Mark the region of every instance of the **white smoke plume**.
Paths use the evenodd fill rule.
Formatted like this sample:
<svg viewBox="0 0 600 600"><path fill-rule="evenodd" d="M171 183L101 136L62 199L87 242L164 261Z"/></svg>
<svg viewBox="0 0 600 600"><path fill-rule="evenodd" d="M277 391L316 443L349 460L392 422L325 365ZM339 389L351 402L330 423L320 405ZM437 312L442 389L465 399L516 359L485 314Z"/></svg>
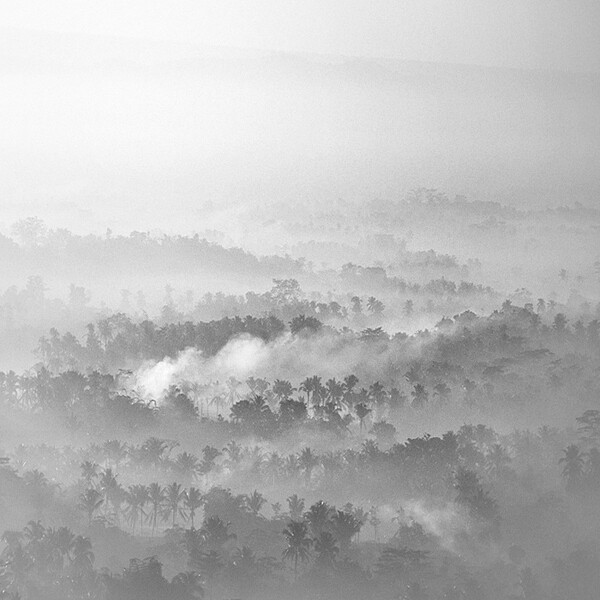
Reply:
<svg viewBox="0 0 600 600"><path fill-rule="evenodd" d="M424 528L425 532L436 537L440 542L443 547L450 551L456 551L456 543L455 539L458 533L466 529L468 524L463 515L457 510L455 505L449 504L442 507L429 508L421 500L409 500L403 507L405 514L418 523Z"/></svg>
<svg viewBox="0 0 600 600"><path fill-rule="evenodd" d="M376 344L364 343L353 337L334 335L327 331L309 336L298 336L287 333L268 343L259 338L244 334L231 340L214 356L208 358L195 348L189 348L181 352L174 358L167 358L157 363L144 364L133 376L134 387L146 397L158 400L170 386L191 383L225 388L224 384L231 376L243 382L250 376L267 378L271 382L277 379L286 379L297 385L308 376L319 375L325 382L329 377L342 378L351 373L355 374L363 385L367 386L375 381L390 384L401 378L409 363L421 352L421 344L412 342L404 347L401 353L391 348L382 349Z"/></svg>
<svg viewBox="0 0 600 600"><path fill-rule="evenodd" d="M216 356L208 358L203 356L202 352L194 348L189 348L179 353L176 358L168 357L157 363L144 365L137 372L135 376L136 387L141 391L144 396L159 400L171 386L186 382L205 384L226 380L229 376L243 379L256 372L261 366L265 365L271 352L267 344L259 338L248 336L243 336L231 340Z"/></svg>

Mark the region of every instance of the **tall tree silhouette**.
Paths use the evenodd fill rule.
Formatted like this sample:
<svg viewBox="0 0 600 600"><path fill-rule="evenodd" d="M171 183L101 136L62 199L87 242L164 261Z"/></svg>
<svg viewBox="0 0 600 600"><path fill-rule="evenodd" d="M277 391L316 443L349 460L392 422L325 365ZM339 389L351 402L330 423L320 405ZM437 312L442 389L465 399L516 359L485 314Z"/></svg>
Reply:
<svg viewBox="0 0 600 600"><path fill-rule="evenodd" d="M310 555L310 549L312 541L308 535L308 527L306 523L302 521L291 521L283 531L283 534L286 539L287 546L283 551L282 555L283 559L292 561L294 566L294 578L297 579L298 569L298 561L304 562L308 562Z"/></svg>

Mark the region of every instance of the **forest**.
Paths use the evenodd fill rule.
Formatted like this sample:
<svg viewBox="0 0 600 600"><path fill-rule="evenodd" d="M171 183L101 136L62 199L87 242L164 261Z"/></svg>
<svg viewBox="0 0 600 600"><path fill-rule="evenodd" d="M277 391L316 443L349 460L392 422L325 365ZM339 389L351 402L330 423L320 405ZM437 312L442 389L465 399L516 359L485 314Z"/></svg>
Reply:
<svg viewBox="0 0 600 600"><path fill-rule="evenodd" d="M489 285L487 260L463 262L453 255L409 250L406 242L399 244L396 261L321 267L287 256L279 260L282 276L242 293L229 287L200 294L168 283L147 300L144 289L121 289L114 304L94 304L94 289L72 282L63 297L36 274L4 291L0 301L1 326L8 337L38 338L22 356L27 367L0 371L0 494L1 514L0 597L13 600L255 598L568 600L594 598L600 581L600 405L600 304L594 301L598 266L557 268L551 285L561 293L538 286L540 297L522 287L510 292ZM47 229L39 219L18 222L4 242L16 261L53 261L75 243L109 273L114 268L107 256L128 256L132 266L163 256L150 278L164 282L171 263L188 272L201 253L203 265L220 264L223 283L229 267L275 274L273 261L196 237L82 236ZM429 190L425 210L440 210ZM370 250L385 255L390 249L384 242ZM215 252L232 257L224 264Z"/></svg>
<svg viewBox="0 0 600 600"><path fill-rule="evenodd" d="M600 2L564 0L354 0L151 0L21 0L0 6L0 600L599 600L600 591Z"/></svg>

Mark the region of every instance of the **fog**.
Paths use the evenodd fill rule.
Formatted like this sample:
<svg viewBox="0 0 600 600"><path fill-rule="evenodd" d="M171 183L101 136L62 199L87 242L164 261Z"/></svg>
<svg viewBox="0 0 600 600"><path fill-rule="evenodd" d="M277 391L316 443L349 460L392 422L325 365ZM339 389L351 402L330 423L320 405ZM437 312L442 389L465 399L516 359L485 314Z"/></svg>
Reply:
<svg viewBox="0 0 600 600"><path fill-rule="evenodd" d="M425 186L486 200L498 200L520 207L561 205L566 199L590 203L598 192L599 81L597 74L514 70L388 60L360 59L253 51L241 52L117 38L7 30L2 37L2 179L5 226L19 217L39 215L52 225L102 233L107 227L120 232L154 229L189 232L211 221L206 204L221 207L262 205L275 199L295 204L329 201L338 197L356 201L376 197L401 198L411 189Z"/></svg>
<svg viewBox="0 0 600 600"><path fill-rule="evenodd" d="M0 600L347 600L595 600L600 582L600 69L594 25L599 11L588 2L392 2L218 3L78 3L62 0L55 7L29 0L0 12L0 415Z"/></svg>

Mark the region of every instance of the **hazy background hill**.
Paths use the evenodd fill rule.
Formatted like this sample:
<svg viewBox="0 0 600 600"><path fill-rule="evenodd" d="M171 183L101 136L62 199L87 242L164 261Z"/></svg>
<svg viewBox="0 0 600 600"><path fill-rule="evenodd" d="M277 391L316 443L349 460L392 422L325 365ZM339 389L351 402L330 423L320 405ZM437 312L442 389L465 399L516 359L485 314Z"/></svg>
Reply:
<svg viewBox="0 0 600 600"><path fill-rule="evenodd" d="M0 39L0 125L4 133L0 141L2 229L18 218L36 214L53 226L68 226L80 230L179 229L232 228L236 207L275 201L305 204L327 202L340 197L352 200L399 196L422 184L483 200L497 200L520 207L598 202L600 162L600 75L518 70L413 62L240 51L115 38L16 31L4 31Z"/></svg>

